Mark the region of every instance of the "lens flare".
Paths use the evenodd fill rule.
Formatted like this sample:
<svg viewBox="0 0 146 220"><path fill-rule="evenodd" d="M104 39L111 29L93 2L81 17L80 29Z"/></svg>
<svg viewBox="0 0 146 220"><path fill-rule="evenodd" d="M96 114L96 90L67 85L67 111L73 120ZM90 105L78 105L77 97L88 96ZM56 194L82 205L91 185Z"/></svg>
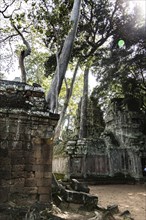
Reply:
<svg viewBox="0 0 146 220"><path fill-rule="evenodd" d="M123 41L122 39L118 41L118 45L120 49L122 47L125 45L124 39Z"/></svg>

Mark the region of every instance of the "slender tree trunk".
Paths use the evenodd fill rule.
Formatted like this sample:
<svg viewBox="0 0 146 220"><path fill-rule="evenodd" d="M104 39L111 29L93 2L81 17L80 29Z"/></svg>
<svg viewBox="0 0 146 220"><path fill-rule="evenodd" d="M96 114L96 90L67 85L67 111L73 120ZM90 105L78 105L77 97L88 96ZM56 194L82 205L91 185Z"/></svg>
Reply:
<svg viewBox="0 0 146 220"><path fill-rule="evenodd" d="M57 140L59 138L61 130L64 120L66 112L70 99L72 95L73 89L74 84L78 69L79 65L79 62L78 62L75 68L72 80L70 87L71 88L67 88L65 101L60 115L60 118L56 127L55 132L54 140Z"/></svg>
<svg viewBox="0 0 146 220"><path fill-rule="evenodd" d="M59 80L59 58L58 53L59 55L58 51L58 47L57 49L56 57L57 65L56 70L57 80L56 91L55 89L54 97L56 101L56 104L55 113L58 113L58 89L57 91Z"/></svg>
<svg viewBox="0 0 146 220"><path fill-rule="evenodd" d="M21 72L21 80L22 82L26 82L26 74L24 62L24 57L25 59L24 55L24 51L21 51L19 58L19 65Z"/></svg>
<svg viewBox="0 0 146 220"><path fill-rule="evenodd" d="M70 21L72 25L71 29L68 34L68 36L67 36L62 49L61 54L59 58L59 80L57 84L57 76L56 71L54 77L51 84L50 89L47 95L46 100L47 100L50 111L54 112L54 111L56 107L56 98L54 95L56 88L56 84L57 86L57 95L59 94L62 86L63 80L64 79L67 68L69 61L73 45L77 29L79 17L80 17L80 10L81 0L74 0L74 2L70 19Z"/></svg>
<svg viewBox="0 0 146 220"><path fill-rule="evenodd" d="M80 139L88 137L87 136L87 112L88 96L88 82L89 68L86 67L85 71L84 72L84 81L83 96L81 100L81 104L80 117L80 124L79 137Z"/></svg>
<svg viewBox="0 0 146 220"><path fill-rule="evenodd" d="M31 54L31 49L29 44L28 41L26 41L25 37L23 35L16 26L12 23L11 24L17 33L19 34L22 39L23 43L26 47L26 49L22 50L20 53L19 60L19 64L21 71L21 81L26 83L26 74L24 62L25 57L26 57Z"/></svg>

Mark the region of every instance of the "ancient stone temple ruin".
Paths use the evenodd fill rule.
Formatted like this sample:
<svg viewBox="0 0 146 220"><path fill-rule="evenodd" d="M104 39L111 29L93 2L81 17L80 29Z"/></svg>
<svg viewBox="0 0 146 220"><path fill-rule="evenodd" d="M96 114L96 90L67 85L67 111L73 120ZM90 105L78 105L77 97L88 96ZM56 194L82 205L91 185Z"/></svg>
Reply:
<svg viewBox="0 0 146 220"><path fill-rule="evenodd" d="M138 107L133 99L134 106L130 105L123 99L113 99L107 110L105 118L105 127L103 131L99 137L98 135L98 131L95 132L87 138L81 140L77 139L68 141L66 148L66 150L68 157L64 158L67 164L67 169L63 171L68 175L68 178L72 177L97 180L96 183L114 183L116 182L123 183L127 181L141 181L144 177L143 169L146 162L146 119L144 114ZM57 159L54 159L54 163L53 168L55 173ZM60 171L59 169L56 171L61 172L62 167L60 164ZM92 128L90 128L90 131L97 130ZM94 114L94 121L97 122L97 121ZM92 120L90 119L90 125ZM91 132L87 133L91 134Z"/></svg>
<svg viewBox="0 0 146 220"><path fill-rule="evenodd" d="M0 207L5 204L10 203L21 206L30 205L36 202L45 203L51 203L51 191L52 169L52 135L58 119L58 115L51 114L47 109L45 101L44 92L38 85L30 86L24 83L5 81L0 81ZM0 219L5 218L0 216Z"/></svg>
<svg viewBox="0 0 146 220"><path fill-rule="evenodd" d="M132 108L132 104L126 103L124 99L113 99L109 107L105 121L106 125L105 130L102 135L102 137L105 142L109 160L109 167L110 175L114 175L118 172L122 173L125 175L129 175L135 179L139 179L143 178L143 169L146 162L146 135L145 131L146 121L145 114L140 110L136 104L135 100L133 99L134 106Z"/></svg>

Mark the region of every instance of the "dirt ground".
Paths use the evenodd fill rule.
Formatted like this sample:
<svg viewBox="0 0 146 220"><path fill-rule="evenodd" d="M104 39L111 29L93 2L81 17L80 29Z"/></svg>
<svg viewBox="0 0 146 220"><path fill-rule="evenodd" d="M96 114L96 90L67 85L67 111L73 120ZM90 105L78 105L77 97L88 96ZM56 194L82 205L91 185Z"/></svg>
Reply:
<svg viewBox="0 0 146 220"><path fill-rule="evenodd" d="M146 184L141 184L143 185L111 185L93 186L89 186L90 188L90 194L95 195L97 195L99 200L98 205L103 207L106 208L108 204L109 205L118 205L120 212L122 212L126 210L129 210L134 220L146 220ZM87 220L92 218L96 214L93 212L88 212L82 211L78 212L76 206L74 206L74 210L69 209L69 208L59 214L59 216L63 218L63 219L72 220Z"/></svg>
<svg viewBox="0 0 146 220"><path fill-rule="evenodd" d="M134 219L135 220L146 220L146 184L141 184L143 185L113 185L95 186L91 186L90 189L90 193L96 195L98 195L99 201L99 205L105 207L108 205L117 204L119 208L120 211L130 210L131 215Z"/></svg>

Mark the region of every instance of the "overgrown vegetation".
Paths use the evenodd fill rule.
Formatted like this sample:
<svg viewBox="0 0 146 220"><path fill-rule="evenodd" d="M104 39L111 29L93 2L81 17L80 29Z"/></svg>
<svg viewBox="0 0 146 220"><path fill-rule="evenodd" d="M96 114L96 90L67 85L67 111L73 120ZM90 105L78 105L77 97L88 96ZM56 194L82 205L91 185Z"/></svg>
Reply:
<svg viewBox="0 0 146 220"><path fill-rule="evenodd" d="M1 25L1 35L0 39L1 49L1 72L11 72L15 67L14 63L19 59L19 66L21 69L23 81L31 83L36 82L45 88L45 91L49 91L47 101L51 111L60 113L64 110L63 117L58 134L60 137L65 130L68 137L69 135L68 131L74 130L74 119L76 116L77 105L83 95L81 106L83 106L80 119L83 123L79 126L84 132L87 125L86 118L86 113L88 94L88 83L83 87L83 76L86 83L88 81L86 72L93 73L97 81L97 86L93 91L91 96L97 99L101 108L104 110L112 98L125 98L133 111L135 106L145 112L146 98L146 84L145 80L146 76L146 39L145 24L141 14L136 7L130 8L128 2L117 0L112 1L108 0L85 0L73 0L66 1L56 0L40 0L36 1L32 0L2 0L0 14L2 20ZM79 66L77 75L73 82L74 86L72 86L73 73L77 62ZM66 43L72 34L70 47ZM78 13L75 21L73 11ZM73 90L70 95L71 86ZM87 135L80 135L81 138ZM72 7L77 6L76 10ZM86 134L86 132L81 133Z"/></svg>

